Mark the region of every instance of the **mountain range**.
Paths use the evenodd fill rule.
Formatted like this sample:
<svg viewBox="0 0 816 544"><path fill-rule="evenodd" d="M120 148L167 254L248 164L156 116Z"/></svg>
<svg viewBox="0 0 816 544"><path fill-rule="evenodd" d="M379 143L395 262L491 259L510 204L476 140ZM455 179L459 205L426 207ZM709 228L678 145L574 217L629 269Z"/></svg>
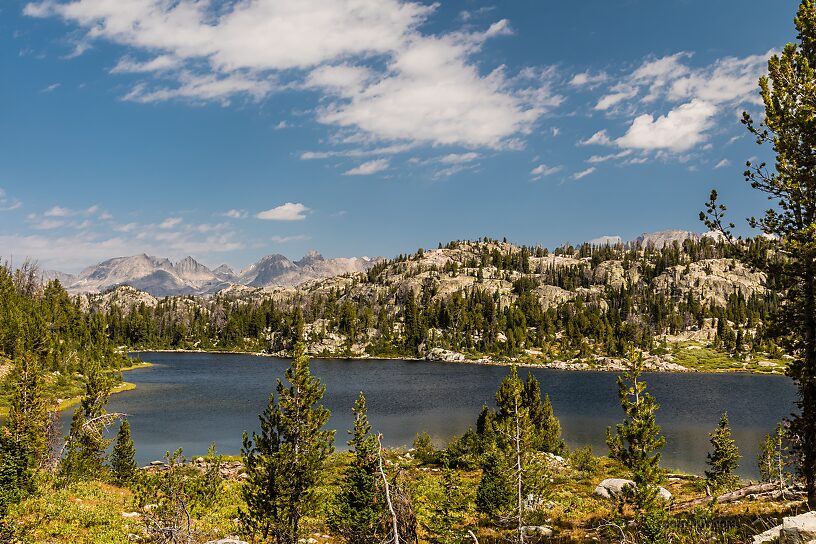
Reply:
<svg viewBox="0 0 816 544"><path fill-rule="evenodd" d="M128 285L157 297L187 295L203 295L212 294L236 285L257 288L278 286L283 287L292 287L311 281L324 279L345 274L366 271L383 258L361 257L325 259L322 255L312 250L298 260L293 261L283 255L275 254L264 256L260 260L237 272L224 263L212 270L189 256L175 263L167 258L150 256L145 254L109 259L85 269L76 275L47 270L43 275L45 280L58 279L71 294L100 293L121 285ZM681 230L666 230L661 232L646 233L624 244L629 247L651 245L659 248L664 245L690 238L696 239L710 235ZM614 245L622 243L621 236L604 236L588 241L592 245Z"/></svg>
<svg viewBox="0 0 816 544"><path fill-rule="evenodd" d="M224 264L212 270L189 256L175 263L166 258L143 254L109 259L85 269L76 275L47 270L43 275L45 280L58 279L70 293L75 294L102 292L121 285L129 285L154 296L201 295L212 294L234 285L243 285L251 287L295 286L305 282L350 273L365 271L381 259L361 257L326 259L317 252L311 251L295 262L280 254L264 256L257 262L238 272Z"/></svg>

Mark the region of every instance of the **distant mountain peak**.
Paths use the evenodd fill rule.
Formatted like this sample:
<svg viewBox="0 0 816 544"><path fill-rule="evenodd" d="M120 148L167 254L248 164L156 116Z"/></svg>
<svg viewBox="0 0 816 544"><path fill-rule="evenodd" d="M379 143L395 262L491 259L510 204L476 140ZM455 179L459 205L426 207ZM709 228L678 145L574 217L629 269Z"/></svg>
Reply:
<svg viewBox="0 0 816 544"><path fill-rule="evenodd" d="M299 260L294 263L300 266L306 266L321 261L325 261L324 257L320 253L315 250L310 250Z"/></svg>

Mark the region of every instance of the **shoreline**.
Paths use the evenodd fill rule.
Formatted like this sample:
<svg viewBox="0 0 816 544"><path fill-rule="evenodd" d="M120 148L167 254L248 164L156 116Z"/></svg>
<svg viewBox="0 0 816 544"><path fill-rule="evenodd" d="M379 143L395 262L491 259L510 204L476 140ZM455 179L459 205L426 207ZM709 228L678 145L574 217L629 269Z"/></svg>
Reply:
<svg viewBox="0 0 816 544"><path fill-rule="evenodd" d="M391 361L395 360L452 364L507 367L515 365L520 368L531 368L568 371L569 372L597 372L618 373L625 372L623 368L606 366L590 367L585 363L572 364L562 361L546 363L535 363L520 361L492 361L485 358L471 360L467 359L455 360L436 358L426 358L402 356L398 357L372 356L347 356L341 355L331 356L309 355L309 360L338 360L361 361L371 360L378 361ZM142 350L128 350L127 354L162 353L192 353L218 355L243 355L281 359L290 359L291 355L286 355L258 352L227 350L177 349L146 349ZM705 374L747 374L763 376L785 376L785 372L773 371L760 371L753 369L727 369L701 370L683 366L683 370L666 368L662 369L646 368L645 373L659 373L686 374L690 373Z"/></svg>
<svg viewBox="0 0 816 544"><path fill-rule="evenodd" d="M54 399L58 401L55 411L60 413L80 403L82 396L76 396L66 399ZM111 370L108 372L123 372L145 368L149 368L153 366L151 362L138 361L126 367L121 368L117 370ZM135 390L137 386L133 383L124 381L123 382L112 388L110 394L111 395L127 391Z"/></svg>

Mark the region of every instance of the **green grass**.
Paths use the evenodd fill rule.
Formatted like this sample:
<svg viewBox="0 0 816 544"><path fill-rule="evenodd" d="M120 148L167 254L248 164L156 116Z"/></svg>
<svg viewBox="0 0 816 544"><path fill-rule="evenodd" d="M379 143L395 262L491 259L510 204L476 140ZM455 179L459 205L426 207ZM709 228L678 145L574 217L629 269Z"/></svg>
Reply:
<svg viewBox="0 0 816 544"><path fill-rule="evenodd" d="M674 362L691 369L709 372L732 372L737 371L770 374L778 374L783 373L786 366L786 360L753 356L750 361L743 357L737 357L725 352L690 342L684 342L673 345L671 349ZM775 363L776 367L764 367L757 364L761 361L769 361Z"/></svg>

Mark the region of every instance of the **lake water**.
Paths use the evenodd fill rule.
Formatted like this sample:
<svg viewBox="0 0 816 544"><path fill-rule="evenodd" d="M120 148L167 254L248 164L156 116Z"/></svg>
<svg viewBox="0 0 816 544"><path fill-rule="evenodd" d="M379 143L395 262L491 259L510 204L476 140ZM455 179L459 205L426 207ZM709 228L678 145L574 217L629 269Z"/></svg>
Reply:
<svg viewBox="0 0 816 544"><path fill-rule="evenodd" d="M188 457L204 453L213 441L222 454L239 454L243 431L257 430L258 420L278 377L282 378L290 360L230 354L183 353L150 353L138 354L140 359L154 363L153 367L126 372L125 380L137 384L137 389L112 396L107 410L128 414L140 464L163 457L164 453L182 447ZM503 367L417 361L312 359L311 370L327 386L323 404L333 412L329 426L336 429L337 448L344 448L352 421L351 407L362 389L366 395L369 419L375 432L382 432L387 446L409 445L417 432L427 431L439 446L473 426L482 404L492 405L495 391L509 368ZM709 448L708 435L717 425L721 413L728 411L732 432L743 455L739 473L745 477L757 477L756 460L759 441L783 418L795 409L796 388L788 377L741 374L645 374L648 388L661 406L656 419L667 439L661 465L701 474ZM596 453L606 454L605 429L621 420L623 413L618 404L615 373L581 372L519 368L522 379L531 371L539 380L543 393L548 393L562 425L563 436L570 447L591 445ZM70 411L62 415L64 429L70 424Z"/></svg>

